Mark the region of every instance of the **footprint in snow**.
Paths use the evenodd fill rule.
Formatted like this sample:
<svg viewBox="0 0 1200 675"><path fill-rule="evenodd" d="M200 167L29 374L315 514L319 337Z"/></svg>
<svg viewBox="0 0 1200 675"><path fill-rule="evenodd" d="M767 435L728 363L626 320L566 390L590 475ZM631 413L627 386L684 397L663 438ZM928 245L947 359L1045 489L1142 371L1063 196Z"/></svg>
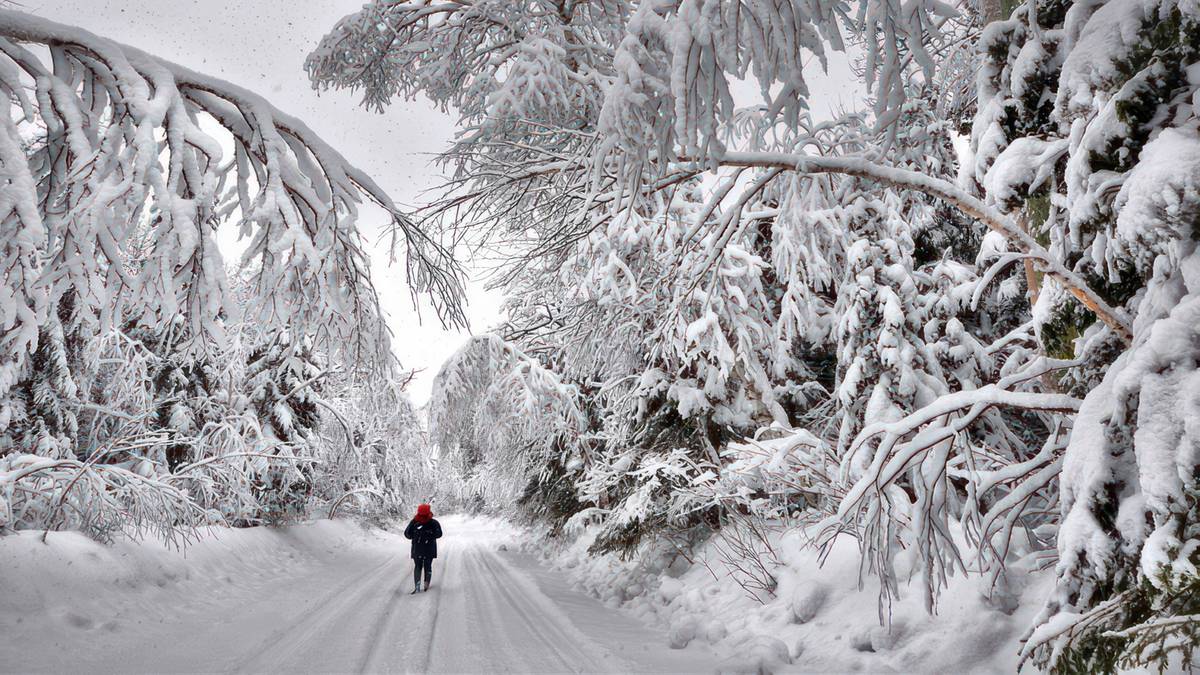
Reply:
<svg viewBox="0 0 1200 675"><path fill-rule="evenodd" d="M64 617L65 621L70 625L75 628L83 630L89 630L93 628L95 624L92 619L69 611Z"/></svg>

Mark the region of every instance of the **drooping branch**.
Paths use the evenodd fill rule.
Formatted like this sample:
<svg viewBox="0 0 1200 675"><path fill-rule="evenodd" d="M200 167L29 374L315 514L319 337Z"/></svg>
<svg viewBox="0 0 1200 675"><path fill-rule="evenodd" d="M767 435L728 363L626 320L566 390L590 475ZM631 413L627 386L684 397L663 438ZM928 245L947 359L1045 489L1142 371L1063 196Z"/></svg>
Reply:
<svg viewBox="0 0 1200 675"><path fill-rule="evenodd" d="M217 226L234 219L249 242L243 261L257 276L255 318L268 322L308 322L313 333L332 344L357 344L360 335L377 347L387 341L370 278L368 258L358 227L358 206L365 198L381 206L404 241L411 287L431 294L443 321L463 324L461 279L450 255L409 220L370 177L353 166L299 120L284 113L254 93L90 33L22 13L0 10L0 87L21 103L19 123L40 139L30 149L35 185L22 185L18 203L36 205L47 225L47 240L60 248L48 252L42 291L54 300L67 288L107 288L109 297L88 298L94 312L112 317L128 313L145 317L185 315L195 333L221 337L220 318L232 309L223 272L225 264L214 237ZM233 159L205 124L210 119L233 141ZM136 260L128 249L141 237L150 253ZM42 45L51 51L50 61L20 44ZM22 214L23 227L32 233L39 224Z"/></svg>
<svg viewBox="0 0 1200 675"><path fill-rule="evenodd" d="M865 159L852 157L821 157L781 152L743 152L728 151L714 159L719 166L780 169L812 174L842 174L873 180L894 187L918 191L945 201L1004 237L1016 250L1031 257L1043 272L1058 282L1128 344L1132 341L1132 324L1125 312L1110 305L1076 273L1065 266L1012 219L947 181L906 169L885 166Z"/></svg>

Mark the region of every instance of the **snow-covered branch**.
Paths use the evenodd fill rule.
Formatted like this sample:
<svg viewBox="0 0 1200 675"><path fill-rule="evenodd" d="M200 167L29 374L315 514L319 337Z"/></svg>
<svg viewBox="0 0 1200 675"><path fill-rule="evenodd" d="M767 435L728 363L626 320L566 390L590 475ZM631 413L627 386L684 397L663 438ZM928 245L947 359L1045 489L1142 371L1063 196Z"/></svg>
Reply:
<svg viewBox="0 0 1200 675"><path fill-rule="evenodd" d="M1132 339L1132 323L1123 310L1113 307L1091 288L1085 280L1042 246L1017 222L947 181L906 169L887 166L861 158L816 156L778 152L749 152L727 151L715 156L714 161L723 166L789 170L806 174L834 173L866 178L897 188L914 190L939 198L958 208L967 215L977 219L999 234L1017 250L1033 258L1046 274L1056 280L1127 343Z"/></svg>
<svg viewBox="0 0 1200 675"><path fill-rule="evenodd" d="M302 123L251 92L84 31L18 12L0 9L0 85L18 107L16 120L6 123L5 148L29 147L28 163L10 155L5 162L11 217L5 280L22 306L0 305L4 324L25 323L69 292L79 297L75 310L109 325L128 313L156 323L183 313L197 344L223 340L222 318L240 315L229 295L223 257L216 243L216 230L226 222L235 223L249 243L241 264L254 272L255 291L246 310L264 330L289 325L331 346L363 345L354 335L368 335L377 346L363 357L381 358L387 343L358 227L360 202L367 199L382 207L403 239L413 290L430 291L444 319L461 322L461 285L450 257L404 216L371 178L353 166ZM31 341L7 335L4 359L16 360ZM45 47L50 61L25 45Z"/></svg>

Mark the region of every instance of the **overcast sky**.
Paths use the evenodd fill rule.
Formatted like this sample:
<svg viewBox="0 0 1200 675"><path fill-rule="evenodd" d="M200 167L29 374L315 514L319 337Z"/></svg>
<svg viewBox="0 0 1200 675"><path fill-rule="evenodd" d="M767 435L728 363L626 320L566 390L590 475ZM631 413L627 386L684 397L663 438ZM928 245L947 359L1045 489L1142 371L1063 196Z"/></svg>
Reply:
<svg viewBox="0 0 1200 675"><path fill-rule="evenodd" d="M311 88L302 65L306 56L340 18L361 8L365 0L18 0L18 8L59 22L73 24L213 76L221 77L265 96L284 111L300 118L358 167L368 172L401 206L419 203L421 192L437 184L439 175L429 161L430 155L446 147L454 132L453 120L425 102L396 102L382 115L359 108L357 95L342 91L318 93ZM424 369L409 389L415 403L422 405L427 399L438 365L468 338L465 332L443 330L428 310L421 312L424 322L419 323L400 269L387 266L383 248L377 248L373 266L376 284L395 336L395 351L405 367ZM844 63L835 63L830 77L813 74L814 109L823 112L855 101L857 88ZM497 322L499 297L472 282L468 311L473 331L481 332ZM377 233L380 222L363 223L365 233Z"/></svg>

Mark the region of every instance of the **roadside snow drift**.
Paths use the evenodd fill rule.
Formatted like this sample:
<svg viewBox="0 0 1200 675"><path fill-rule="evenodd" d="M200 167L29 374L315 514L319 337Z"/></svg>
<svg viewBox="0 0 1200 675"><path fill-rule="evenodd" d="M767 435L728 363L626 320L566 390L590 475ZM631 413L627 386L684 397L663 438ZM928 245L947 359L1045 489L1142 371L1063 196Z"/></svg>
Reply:
<svg viewBox="0 0 1200 675"><path fill-rule="evenodd" d="M773 594L750 588L752 580L726 564L719 551L719 535L691 555L691 563L671 546L645 547L632 560L622 561L615 555L596 556L586 552L592 538L584 536L550 559L575 581L611 607L620 607L638 619L667 629L670 646L678 648L706 645L721 656L718 672L892 672L919 673L1016 672L1021 638L1052 582L1051 571L1034 572L1029 563L1014 563L1009 586L989 595L986 580L979 575L951 577L932 614L925 610L922 581L911 572L914 566L902 553L895 564L907 575L900 585L901 597L890 606L880 607L877 578L867 575L859 587L859 554L853 541L846 537L836 543L824 565L819 565L815 549L802 547L803 532L797 528L770 541L780 564L765 563L778 582ZM889 620L881 625L881 611Z"/></svg>

